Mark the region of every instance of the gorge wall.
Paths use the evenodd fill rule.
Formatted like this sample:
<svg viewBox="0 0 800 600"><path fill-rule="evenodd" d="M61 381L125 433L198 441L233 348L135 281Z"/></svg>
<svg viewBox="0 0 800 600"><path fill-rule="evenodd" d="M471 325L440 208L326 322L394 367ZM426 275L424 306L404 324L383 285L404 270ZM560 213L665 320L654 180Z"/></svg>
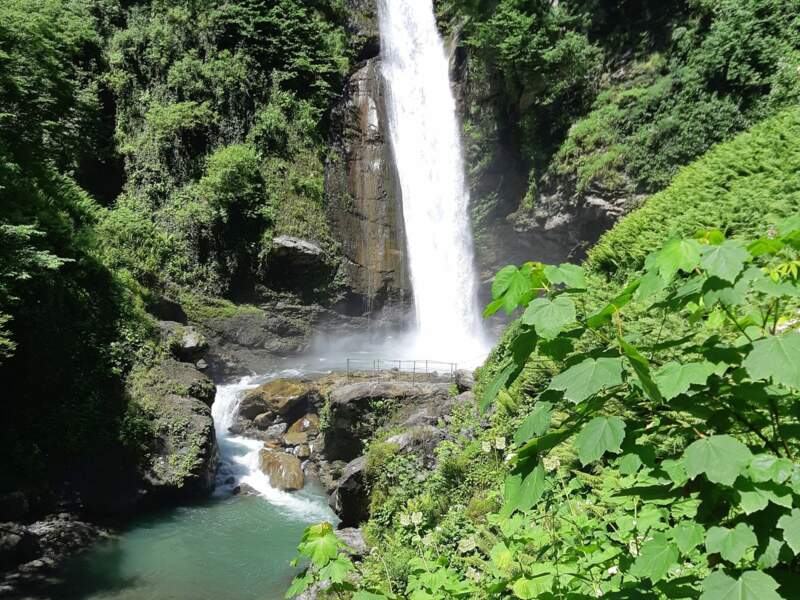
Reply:
<svg viewBox="0 0 800 600"><path fill-rule="evenodd" d="M412 297L406 267L405 237L403 227L401 195L388 138L378 27L373 3L360 1L351 3L349 23L360 61L346 82L342 98L333 109L330 152L325 171L326 210L333 235L340 244L341 260L337 276L347 291L337 308L351 314L369 313L383 308L404 310Z"/></svg>

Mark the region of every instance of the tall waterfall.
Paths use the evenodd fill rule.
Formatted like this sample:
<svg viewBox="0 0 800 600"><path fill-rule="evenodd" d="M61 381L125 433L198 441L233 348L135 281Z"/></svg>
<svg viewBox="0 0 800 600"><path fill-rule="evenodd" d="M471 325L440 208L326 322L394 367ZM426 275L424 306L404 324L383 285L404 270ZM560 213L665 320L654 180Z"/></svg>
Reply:
<svg viewBox="0 0 800 600"><path fill-rule="evenodd" d="M476 358L485 352L476 294L477 279L468 210L469 196L465 179L459 126L454 99L449 80L449 66L442 40L437 29L431 0L379 0L379 11L383 72L387 88L387 109L391 143L401 186L405 227L418 330L418 350L449 360Z"/></svg>

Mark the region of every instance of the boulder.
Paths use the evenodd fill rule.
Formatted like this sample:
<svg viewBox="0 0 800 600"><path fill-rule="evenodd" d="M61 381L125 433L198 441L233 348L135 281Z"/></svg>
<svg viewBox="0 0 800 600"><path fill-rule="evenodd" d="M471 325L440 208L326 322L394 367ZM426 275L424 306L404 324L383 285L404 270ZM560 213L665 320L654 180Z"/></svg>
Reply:
<svg viewBox="0 0 800 600"><path fill-rule="evenodd" d="M403 417L413 413L419 413L415 424L435 424L438 419L436 407L446 402L449 397L449 384L418 384L400 381L385 381L381 380L348 384L333 388L330 393L330 426L325 432L326 455L330 459L351 460L362 451L364 441L373 435L377 429L386 424L391 420Z"/></svg>
<svg viewBox="0 0 800 600"><path fill-rule="evenodd" d="M240 416L251 420L260 415L266 414L275 417L283 417L289 419L298 412L303 415L316 392L313 386L296 380L284 379L276 379L262 385L246 394L240 403L238 411Z"/></svg>
<svg viewBox="0 0 800 600"><path fill-rule="evenodd" d="M311 449L309 445L305 444L300 444L294 448L293 452L299 459L304 460L311 456Z"/></svg>
<svg viewBox="0 0 800 600"><path fill-rule="evenodd" d="M264 282L272 289L281 290L288 290L299 294L309 301L314 299L315 291L327 284L332 275L332 267L327 258L325 251L318 245L312 241L289 236L279 236L273 239L271 248L267 258L268 267L267 276Z"/></svg>
<svg viewBox="0 0 800 600"><path fill-rule="evenodd" d="M314 434L319 432L319 419L318 415L312 413L308 413L293 423L292 426L288 429L288 433L293 433L306 432L310 434Z"/></svg>
<svg viewBox="0 0 800 600"><path fill-rule="evenodd" d="M455 372L455 383L459 393L462 393L473 390L475 383L474 372L468 370L460 369Z"/></svg>
<svg viewBox="0 0 800 600"><path fill-rule="evenodd" d="M202 356L208 348L208 343L202 333L193 327L172 321L159 321L159 328L161 329L162 339L167 346L174 357L183 362L197 362Z"/></svg>
<svg viewBox="0 0 800 600"><path fill-rule="evenodd" d="M168 393L196 398L210 407L213 403L216 393L216 387L210 379L192 365L174 360L170 359L164 361L147 375L143 390L145 394L162 395Z"/></svg>
<svg viewBox="0 0 800 600"><path fill-rule="evenodd" d="M271 486L286 491L292 491L302 489L304 485L304 476L302 468L301 461L294 455L265 448L260 453L260 468L269 478Z"/></svg>
<svg viewBox="0 0 800 600"><path fill-rule="evenodd" d="M0 572L11 569L21 564L32 560L41 555L41 550L37 538L26 528L13 523L0 523Z"/></svg>
<svg viewBox="0 0 800 600"><path fill-rule="evenodd" d="M309 442L308 433L303 431L293 432L290 431L284 435L283 441L286 446L294 446L305 445Z"/></svg>
<svg viewBox="0 0 800 600"><path fill-rule="evenodd" d="M161 398L157 406L148 405L146 409L154 416L153 427L156 437L150 442L149 457L142 474L150 495L159 498L171 498L180 499L201 496L213 489L218 456L213 420L209 406L196 398L170 394Z"/></svg>
<svg viewBox="0 0 800 600"><path fill-rule="evenodd" d="M346 465L329 499L329 505L340 518L340 526L345 528L357 526L369 519L369 495L366 485L365 469L367 461L366 456L360 456Z"/></svg>
<svg viewBox="0 0 800 600"><path fill-rule="evenodd" d="M349 528L340 529L335 532L336 537L347 546L346 550L351 557L358 558L366 556L369 551L369 549L364 537L362 530L358 528L349 527Z"/></svg>

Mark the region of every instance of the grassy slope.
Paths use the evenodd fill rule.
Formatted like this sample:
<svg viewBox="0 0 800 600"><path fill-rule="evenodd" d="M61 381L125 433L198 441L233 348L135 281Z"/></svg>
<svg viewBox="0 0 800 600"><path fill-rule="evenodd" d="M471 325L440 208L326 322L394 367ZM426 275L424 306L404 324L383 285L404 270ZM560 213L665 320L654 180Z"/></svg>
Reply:
<svg viewBox="0 0 800 600"><path fill-rule="evenodd" d="M719 227L735 235L767 234L771 219L800 210L800 109L792 109L758 125L730 142L718 146L683 171L667 190L652 197L642 208L628 216L602 238L587 260L590 279L596 284L594 295L598 303L618 291L626 278L641 267L645 255L673 235L690 234L703 227ZM446 559L458 569L467 567L457 548L457 540L469 534L497 505L503 469L496 455L482 451L484 443L493 444L498 437L509 438L531 404L531 398L547 381L547 374L531 366L507 394L501 393L499 405L488 426L473 413L459 412L450 427L453 441L444 442L437 451L438 467L421 483L413 459L387 453L380 434L369 451L372 468L372 518L366 530L378 549L367 561L367 581L382 586L389 577L397 587L407 575L408 561L416 554L409 533L398 524L399 513L419 510L424 516L427 527L436 527L437 544L453 547ZM481 372L484 380L504 357L506 349L502 340ZM643 314L638 326L644 331L656 323ZM563 459L569 462L571 449L565 447Z"/></svg>

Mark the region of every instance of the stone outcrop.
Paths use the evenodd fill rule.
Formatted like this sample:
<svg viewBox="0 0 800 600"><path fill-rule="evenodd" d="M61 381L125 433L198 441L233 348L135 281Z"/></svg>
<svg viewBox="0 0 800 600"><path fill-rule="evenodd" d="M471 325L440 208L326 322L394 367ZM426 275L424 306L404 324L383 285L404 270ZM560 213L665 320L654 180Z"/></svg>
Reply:
<svg viewBox="0 0 800 600"><path fill-rule="evenodd" d="M449 384L418 384L401 381L373 381L343 385L332 390L329 397L330 424L325 433L326 454L329 459L338 460L351 460L361 452L364 442L372 436L378 428L392 419L396 419L398 414L412 414L424 406L447 401Z"/></svg>
<svg viewBox="0 0 800 600"><path fill-rule="evenodd" d="M365 470L367 462L365 456L361 456L348 463L345 467L334 489L329 498L329 505L341 519L340 527L354 527L369 519L369 497L366 482Z"/></svg>
<svg viewBox="0 0 800 600"><path fill-rule="evenodd" d="M364 47L375 54L362 63L347 81L342 99L332 112L331 157L326 165L325 186L328 219L334 236L341 242L342 257L337 278L347 292L337 308L348 314L373 313L385 308L405 311L411 298L407 270L401 194L390 146L380 58L371 42ZM366 40L376 39L377 25L374 21L374 2L352 2L364 8L354 12L355 27L366 32Z"/></svg>
<svg viewBox="0 0 800 600"><path fill-rule="evenodd" d="M238 410L239 416L245 419L252 420L258 419L257 427L261 429L279 419L283 422L292 424L303 415L308 413L310 406L321 405L322 400L316 387L309 383L288 379L275 379L264 384L246 394L241 401Z"/></svg>
<svg viewBox="0 0 800 600"><path fill-rule="evenodd" d="M260 460L259 467L269 478L271 486L284 491L295 491L303 488L305 480L301 462L296 456L288 453L265 448L261 452L259 456Z"/></svg>
<svg viewBox="0 0 800 600"><path fill-rule="evenodd" d="M167 359L141 377L131 388L132 400L144 418L149 420L148 458L139 467L140 487L137 494L147 504L185 500L202 496L213 488L218 456L213 420L210 407L214 399L216 387L205 375L189 364Z"/></svg>

